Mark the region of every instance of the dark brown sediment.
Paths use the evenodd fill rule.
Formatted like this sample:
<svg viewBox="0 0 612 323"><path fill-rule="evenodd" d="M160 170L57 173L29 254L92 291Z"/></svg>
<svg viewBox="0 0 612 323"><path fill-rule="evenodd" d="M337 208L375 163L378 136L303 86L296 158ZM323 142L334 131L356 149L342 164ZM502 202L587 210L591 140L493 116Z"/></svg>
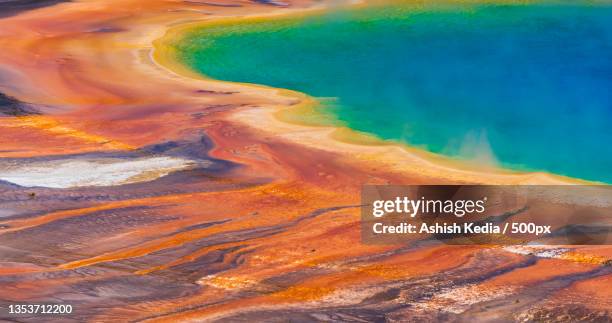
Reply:
<svg viewBox="0 0 612 323"><path fill-rule="evenodd" d="M17 14L26 11L53 5L58 3L65 2L71 0L0 0L0 17L5 17Z"/></svg>

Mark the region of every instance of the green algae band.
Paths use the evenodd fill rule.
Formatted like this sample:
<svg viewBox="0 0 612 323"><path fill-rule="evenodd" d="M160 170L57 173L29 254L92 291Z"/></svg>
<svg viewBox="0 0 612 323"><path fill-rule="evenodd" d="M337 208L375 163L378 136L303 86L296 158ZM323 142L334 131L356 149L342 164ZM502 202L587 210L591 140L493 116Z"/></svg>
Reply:
<svg viewBox="0 0 612 323"><path fill-rule="evenodd" d="M452 157L496 163L512 169L545 171L589 180L612 182L612 128L612 58L612 6L578 2L508 5L439 6L427 8L413 8L403 5L336 11L314 17L284 18L205 27L188 32L176 46L179 57L186 65L210 77L223 80L260 84L300 91L321 99L323 108L349 127Z"/></svg>

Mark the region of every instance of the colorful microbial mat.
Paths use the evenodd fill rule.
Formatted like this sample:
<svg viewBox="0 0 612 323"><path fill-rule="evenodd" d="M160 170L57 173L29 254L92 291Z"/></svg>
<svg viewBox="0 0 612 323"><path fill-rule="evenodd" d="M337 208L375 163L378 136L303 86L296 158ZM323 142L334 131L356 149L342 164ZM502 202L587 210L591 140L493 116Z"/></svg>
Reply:
<svg viewBox="0 0 612 323"><path fill-rule="evenodd" d="M0 322L612 322L612 2L607 0L449 0L433 1L397 0L0 0Z"/></svg>

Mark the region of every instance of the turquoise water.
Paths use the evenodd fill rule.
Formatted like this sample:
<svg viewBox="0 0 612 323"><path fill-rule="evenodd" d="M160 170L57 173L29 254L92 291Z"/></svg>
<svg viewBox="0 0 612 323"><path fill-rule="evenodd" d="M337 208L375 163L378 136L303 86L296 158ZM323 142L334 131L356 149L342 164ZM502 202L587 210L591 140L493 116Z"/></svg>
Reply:
<svg viewBox="0 0 612 323"><path fill-rule="evenodd" d="M199 72L217 79L261 84L300 91L321 99L324 109L352 128L456 158L498 163L509 168L525 170L542 170L584 179L612 182L612 6L592 6L567 2L563 4L444 6L418 9L400 6L334 12L322 16L247 23L203 28L190 33L176 46L181 60Z"/></svg>

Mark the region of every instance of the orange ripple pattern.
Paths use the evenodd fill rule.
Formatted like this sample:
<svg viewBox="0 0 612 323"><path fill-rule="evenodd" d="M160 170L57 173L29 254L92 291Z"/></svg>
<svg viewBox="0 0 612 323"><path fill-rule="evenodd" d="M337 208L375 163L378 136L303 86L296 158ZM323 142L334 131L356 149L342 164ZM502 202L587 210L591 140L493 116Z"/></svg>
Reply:
<svg viewBox="0 0 612 323"><path fill-rule="evenodd" d="M46 189L0 188L0 302L5 309L7 304L25 302L74 304L74 319L81 321L177 321L230 320L281 321L288 319L315 321L436 320L474 320L611 319L610 247L579 247L562 259L545 259L511 253L496 247L424 244L411 246L372 246L359 243L359 189L363 183L445 183L449 181L415 173L386 170L376 159L353 159L349 154L306 147L225 117L245 106L289 104L281 99L212 80L191 79L171 73L151 59L152 42L161 37L170 26L217 17L279 13L311 7L318 1L292 0L287 7L242 0L187 1L169 0L93 0L58 4L0 20L0 92L34 106L41 114L25 116L0 116L0 158L21 159L108 153L144 153L145 148L170 142L187 145L206 137L215 143L207 157L232 163L238 166L221 172L191 173L196 180L170 176L165 181L95 189Z"/></svg>

